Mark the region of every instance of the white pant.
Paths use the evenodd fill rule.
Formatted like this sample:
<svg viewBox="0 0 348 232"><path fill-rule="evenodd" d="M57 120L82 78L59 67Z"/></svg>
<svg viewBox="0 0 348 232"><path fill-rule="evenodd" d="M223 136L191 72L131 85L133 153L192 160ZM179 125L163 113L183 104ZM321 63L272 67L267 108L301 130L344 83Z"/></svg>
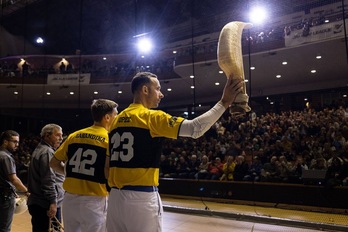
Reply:
<svg viewBox="0 0 348 232"><path fill-rule="evenodd" d="M69 232L106 232L106 224L107 202L107 197L99 196L88 196L65 193L65 194L62 206L63 215L64 231Z"/></svg>
<svg viewBox="0 0 348 232"><path fill-rule="evenodd" d="M110 193L108 205L107 222L107 232L162 232L162 220L163 208L161 199L159 194L157 191L153 192L144 192L128 190L121 190L113 188Z"/></svg>

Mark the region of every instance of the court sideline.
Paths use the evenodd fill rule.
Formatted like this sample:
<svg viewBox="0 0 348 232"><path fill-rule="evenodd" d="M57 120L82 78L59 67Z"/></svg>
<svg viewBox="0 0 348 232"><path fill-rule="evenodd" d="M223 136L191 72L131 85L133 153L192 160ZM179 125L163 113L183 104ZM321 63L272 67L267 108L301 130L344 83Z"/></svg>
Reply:
<svg viewBox="0 0 348 232"><path fill-rule="evenodd" d="M190 232L194 231L207 232L211 232L215 231L220 232L242 232L246 231L259 232L277 232L281 231L290 232L338 231L348 231L348 214L340 212L334 213L308 211L303 210L285 209L285 206L269 207L245 205L188 199L184 199L167 196L162 196L164 208L164 225L163 232ZM15 215L12 227L12 232L31 232L30 216L28 211L20 215Z"/></svg>

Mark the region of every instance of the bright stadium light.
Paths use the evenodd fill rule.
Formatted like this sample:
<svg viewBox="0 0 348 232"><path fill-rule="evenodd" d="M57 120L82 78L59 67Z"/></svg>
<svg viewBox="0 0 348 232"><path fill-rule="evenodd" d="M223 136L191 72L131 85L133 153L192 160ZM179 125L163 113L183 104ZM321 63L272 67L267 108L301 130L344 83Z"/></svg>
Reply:
<svg viewBox="0 0 348 232"><path fill-rule="evenodd" d="M262 24L264 22L267 17L267 13L265 9L259 6L254 8L250 11L249 18L250 22L254 24Z"/></svg>
<svg viewBox="0 0 348 232"><path fill-rule="evenodd" d="M140 53L144 54L149 53L152 49L152 45L153 47L151 40L145 37L141 38L140 37L137 43L137 46Z"/></svg>

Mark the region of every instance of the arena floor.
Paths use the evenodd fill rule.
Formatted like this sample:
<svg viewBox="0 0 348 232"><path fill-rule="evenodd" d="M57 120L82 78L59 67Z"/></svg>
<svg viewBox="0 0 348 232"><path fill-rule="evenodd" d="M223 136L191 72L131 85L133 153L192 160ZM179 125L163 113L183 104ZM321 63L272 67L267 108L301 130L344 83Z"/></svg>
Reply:
<svg viewBox="0 0 348 232"><path fill-rule="evenodd" d="M287 209L291 206L261 206L245 205L188 199L181 199L168 196L162 196L165 213L164 214L164 227L163 232L190 232L194 231L207 232L217 231L218 232L242 232L246 231L257 232L284 232L302 232L325 231L348 231L348 216L347 212L324 212L324 210L318 211ZM15 215L12 227L12 232L31 232L30 216L28 211L20 215Z"/></svg>

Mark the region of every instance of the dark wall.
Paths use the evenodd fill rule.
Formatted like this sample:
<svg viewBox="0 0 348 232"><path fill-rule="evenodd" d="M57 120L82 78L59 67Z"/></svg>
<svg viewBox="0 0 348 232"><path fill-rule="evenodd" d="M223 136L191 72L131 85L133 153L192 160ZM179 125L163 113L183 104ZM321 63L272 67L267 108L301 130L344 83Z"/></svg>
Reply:
<svg viewBox="0 0 348 232"><path fill-rule="evenodd" d="M169 179L160 179L159 190L161 194L165 194L195 197L202 197L233 200L281 204L301 205L306 206L324 207L342 209L348 209L348 201L345 200L348 195L348 187L332 187L308 185L296 184L261 183L243 182L231 182L209 181L200 180L198 181L191 180Z"/></svg>

